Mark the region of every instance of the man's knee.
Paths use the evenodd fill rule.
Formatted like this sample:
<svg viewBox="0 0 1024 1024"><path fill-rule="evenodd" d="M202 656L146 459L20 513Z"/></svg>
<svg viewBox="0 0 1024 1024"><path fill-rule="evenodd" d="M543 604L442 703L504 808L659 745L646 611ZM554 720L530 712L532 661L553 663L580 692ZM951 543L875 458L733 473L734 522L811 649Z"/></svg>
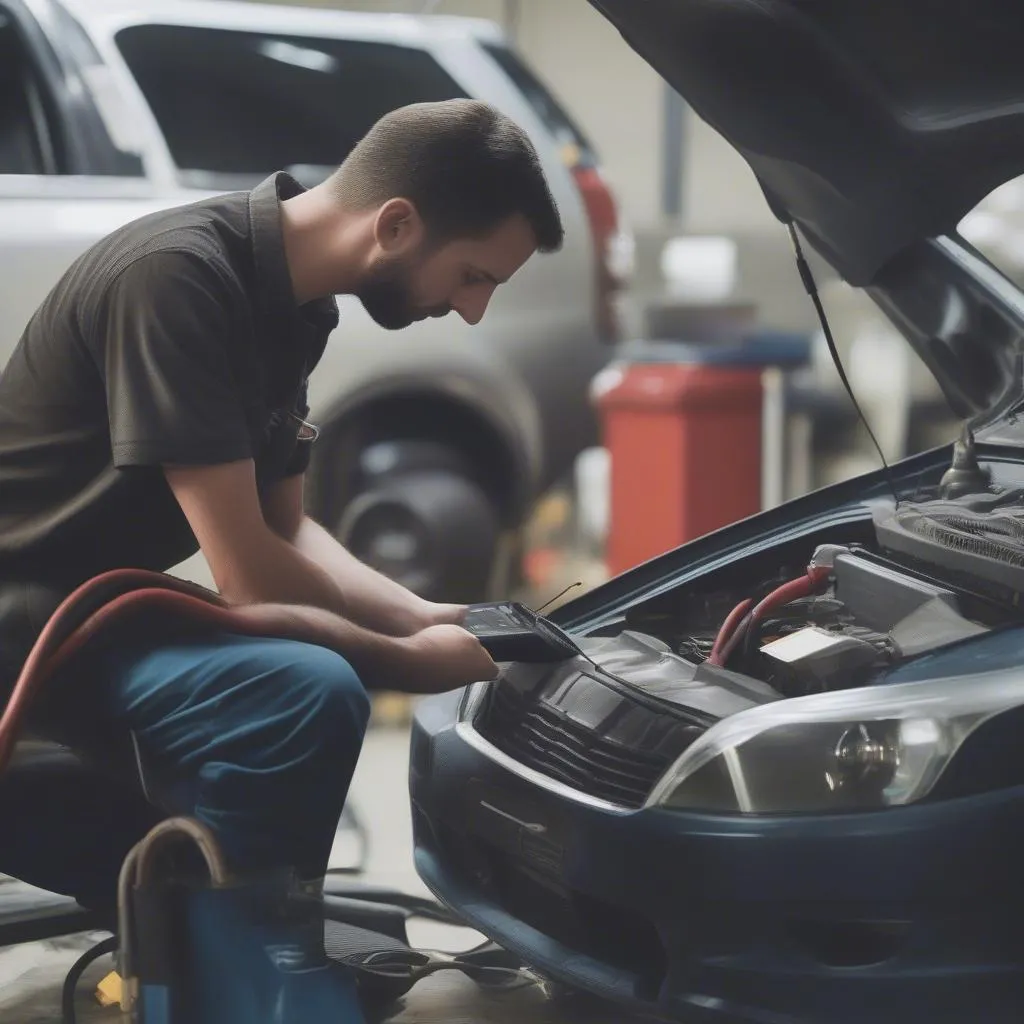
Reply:
<svg viewBox="0 0 1024 1024"><path fill-rule="evenodd" d="M345 658L326 648L304 644L298 646L295 659L289 666L289 693L295 697L297 710L301 710L310 726L330 741L337 742L341 734L355 735L361 740L366 730L370 713L369 697L358 675Z"/></svg>
<svg viewBox="0 0 1024 1024"><path fill-rule="evenodd" d="M327 649L295 642L270 641L249 647L239 666L241 699L230 714L223 717L225 728L203 754L194 801L198 817L214 824L229 856L249 869L265 864L300 865L303 872L322 875L361 749L369 714L369 699L356 672L345 659Z"/></svg>
<svg viewBox="0 0 1024 1024"><path fill-rule="evenodd" d="M360 679L347 660L326 648L294 641L224 635L202 644L143 652L117 676L116 694L118 719L135 732L141 746L158 760L181 767L221 772L225 766L251 770L311 771L332 776L351 769L358 756L369 715L369 700Z"/></svg>

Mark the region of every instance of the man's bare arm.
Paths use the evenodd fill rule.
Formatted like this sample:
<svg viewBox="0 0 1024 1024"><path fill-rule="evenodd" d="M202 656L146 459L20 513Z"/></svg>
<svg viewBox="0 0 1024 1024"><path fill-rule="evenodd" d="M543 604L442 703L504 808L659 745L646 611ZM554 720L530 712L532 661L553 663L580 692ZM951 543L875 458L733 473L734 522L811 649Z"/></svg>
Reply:
<svg viewBox="0 0 1024 1024"><path fill-rule="evenodd" d="M356 624L345 615L345 599L327 572L274 532L264 520L256 489L254 464L250 460L209 467L165 467L166 478L196 536L222 596L235 607L235 613L257 633L289 636L328 647L351 659L354 668L375 686L418 692L435 692L494 677L496 666L473 636L455 625L438 625L407 637L388 636Z"/></svg>
<svg viewBox="0 0 1024 1024"><path fill-rule="evenodd" d="M461 623L466 610L461 606L426 601L358 560L326 530L303 513L301 476L294 476L275 484L262 503L265 520L276 533L326 572L345 598L347 612L354 621L379 632L395 635L408 635L432 625L446 623Z"/></svg>
<svg viewBox="0 0 1024 1024"><path fill-rule="evenodd" d="M254 464L250 459L213 466L191 467L164 467L167 480L191 527L208 562L218 590L231 604L281 603L314 606L348 617L344 596L330 574L287 542L268 526L262 514L256 483Z"/></svg>

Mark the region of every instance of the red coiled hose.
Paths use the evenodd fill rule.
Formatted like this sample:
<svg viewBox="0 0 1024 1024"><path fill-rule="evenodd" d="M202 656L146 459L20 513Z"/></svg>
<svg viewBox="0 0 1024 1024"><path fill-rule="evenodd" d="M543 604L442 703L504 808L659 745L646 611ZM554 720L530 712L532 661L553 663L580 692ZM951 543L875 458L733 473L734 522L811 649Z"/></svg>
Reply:
<svg viewBox="0 0 1024 1024"><path fill-rule="evenodd" d="M768 594L749 613L743 615L752 603L750 599L738 605L723 623L707 660L710 664L724 666L741 640L768 612L800 598L808 596L821 590L828 582L832 569L830 564L812 564L808 567L806 575L783 584Z"/></svg>
<svg viewBox="0 0 1024 1024"><path fill-rule="evenodd" d="M199 622L231 632L259 635L266 632L240 609L231 607L216 593L198 585L162 573L135 569L118 569L100 575L79 586L57 608L38 637L23 666L0 720L0 775L4 771L14 750L19 728L38 688L88 641L111 624L139 611L161 611L181 621Z"/></svg>
<svg viewBox="0 0 1024 1024"><path fill-rule="evenodd" d="M738 626L744 615L753 604L753 599L745 599L732 610L723 623L717 635L707 660L711 664L720 665L721 650Z"/></svg>

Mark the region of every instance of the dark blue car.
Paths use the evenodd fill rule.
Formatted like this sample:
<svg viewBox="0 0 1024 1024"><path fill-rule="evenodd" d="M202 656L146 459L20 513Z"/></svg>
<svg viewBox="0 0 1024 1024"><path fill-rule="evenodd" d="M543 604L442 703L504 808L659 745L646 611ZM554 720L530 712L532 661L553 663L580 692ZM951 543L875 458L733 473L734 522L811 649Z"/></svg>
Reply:
<svg viewBox="0 0 1024 1024"><path fill-rule="evenodd" d="M958 443L816 493L715 533L613 580L553 616L582 652L554 663L505 663L498 680L424 702L413 729L411 779L417 870L433 891L474 925L559 982L673 1019L715 1022L1006 1022L1024 1019L1024 427L1024 293L955 232L957 223L995 187L1024 172L1024 21L1018 4L997 0L959 4L776 0L590 0L626 38L750 163L774 212L854 286L864 287L929 366L965 427Z"/></svg>

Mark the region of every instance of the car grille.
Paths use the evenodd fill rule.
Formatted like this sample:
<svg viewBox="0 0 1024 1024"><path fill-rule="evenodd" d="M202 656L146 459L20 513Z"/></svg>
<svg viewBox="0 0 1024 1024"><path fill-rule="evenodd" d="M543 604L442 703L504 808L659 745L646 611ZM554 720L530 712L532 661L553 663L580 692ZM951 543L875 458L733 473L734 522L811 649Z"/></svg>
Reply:
<svg viewBox="0 0 1024 1024"><path fill-rule="evenodd" d="M628 709L634 716L645 713L651 717L650 730L663 734L669 731L674 742L645 744L643 751L616 741L575 720L560 709L512 687L499 685L492 687L489 701L476 723L477 730L488 741L518 762L584 793L633 810L641 807L658 780L679 753L704 731L703 726L680 721L665 711L643 709L633 704Z"/></svg>

